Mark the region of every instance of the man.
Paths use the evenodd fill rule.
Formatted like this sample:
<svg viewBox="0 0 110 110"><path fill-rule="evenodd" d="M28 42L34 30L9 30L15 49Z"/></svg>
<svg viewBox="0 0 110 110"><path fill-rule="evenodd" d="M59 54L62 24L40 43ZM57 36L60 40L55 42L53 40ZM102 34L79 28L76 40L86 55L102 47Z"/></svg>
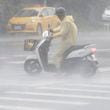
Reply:
<svg viewBox="0 0 110 110"><path fill-rule="evenodd" d="M56 49L55 51L57 52L54 52L55 54L52 59L53 59L52 63L56 65L57 68L59 68L63 57L64 52L69 48L74 45L75 45L76 41L77 33L77 27L74 22L75 21L71 19L70 16L66 16L65 9L62 7L60 7L56 9L56 14L59 19L60 19L61 23L58 27L54 29L50 29L50 30L53 34L53 36L51 37L56 38L61 38L60 43L57 45L59 45Z"/></svg>

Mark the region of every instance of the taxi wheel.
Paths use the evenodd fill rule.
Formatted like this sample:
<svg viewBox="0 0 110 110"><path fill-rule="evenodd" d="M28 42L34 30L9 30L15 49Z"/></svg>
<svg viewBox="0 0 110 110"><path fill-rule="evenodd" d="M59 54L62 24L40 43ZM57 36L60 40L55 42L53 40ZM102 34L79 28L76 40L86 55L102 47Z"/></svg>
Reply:
<svg viewBox="0 0 110 110"><path fill-rule="evenodd" d="M41 24L38 24L37 29L37 33L40 37L42 34L42 29L43 31Z"/></svg>

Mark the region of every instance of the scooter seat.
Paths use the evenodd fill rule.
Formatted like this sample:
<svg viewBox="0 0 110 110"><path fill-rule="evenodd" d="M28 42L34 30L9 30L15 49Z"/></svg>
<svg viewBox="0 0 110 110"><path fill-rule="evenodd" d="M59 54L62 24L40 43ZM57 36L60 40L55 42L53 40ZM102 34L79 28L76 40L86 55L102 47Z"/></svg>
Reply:
<svg viewBox="0 0 110 110"><path fill-rule="evenodd" d="M66 58L68 54L72 52L73 51L84 48L85 47L88 45L91 45L89 44L83 44L85 45L80 45L72 46L64 52L63 57L64 58Z"/></svg>
<svg viewBox="0 0 110 110"><path fill-rule="evenodd" d="M79 45L73 46L68 49L72 50L70 49L74 50L77 50L85 47L86 46L87 46L87 44L85 45Z"/></svg>

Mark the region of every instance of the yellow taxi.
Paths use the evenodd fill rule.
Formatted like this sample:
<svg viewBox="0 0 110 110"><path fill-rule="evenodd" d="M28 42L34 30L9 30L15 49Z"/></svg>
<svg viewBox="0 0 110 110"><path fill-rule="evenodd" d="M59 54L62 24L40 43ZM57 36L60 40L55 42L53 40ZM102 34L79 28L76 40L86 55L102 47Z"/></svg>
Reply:
<svg viewBox="0 0 110 110"><path fill-rule="evenodd" d="M25 8L20 11L13 17L9 20L8 24L7 29L9 33L25 32L33 33L34 32L40 35L42 34L42 32L48 29L48 25L51 25L52 27L56 27L59 23L60 22L57 17L56 15L55 17L55 8L53 7L40 6L42 7L35 6L37 7L31 7Z"/></svg>

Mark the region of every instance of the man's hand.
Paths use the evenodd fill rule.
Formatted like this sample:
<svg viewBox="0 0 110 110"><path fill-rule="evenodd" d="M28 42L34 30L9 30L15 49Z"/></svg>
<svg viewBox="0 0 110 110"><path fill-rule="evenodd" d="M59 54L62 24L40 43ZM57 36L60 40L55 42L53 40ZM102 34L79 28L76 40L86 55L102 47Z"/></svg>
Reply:
<svg viewBox="0 0 110 110"><path fill-rule="evenodd" d="M50 28L49 30L52 34L54 32L53 29Z"/></svg>

